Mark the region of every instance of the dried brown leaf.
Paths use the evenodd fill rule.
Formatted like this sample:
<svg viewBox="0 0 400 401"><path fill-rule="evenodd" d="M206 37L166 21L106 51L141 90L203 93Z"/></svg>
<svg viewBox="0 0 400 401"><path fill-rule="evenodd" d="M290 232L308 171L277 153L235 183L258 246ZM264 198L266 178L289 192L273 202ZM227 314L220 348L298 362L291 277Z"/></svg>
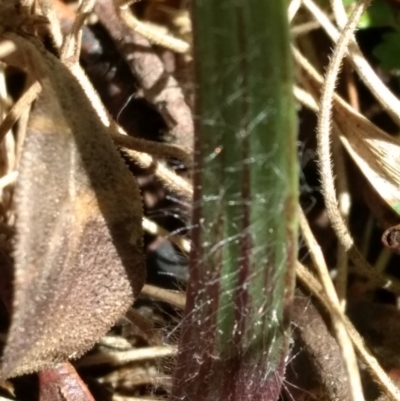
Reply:
<svg viewBox="0 0 400 401"><path fill-rule="evenodd" d="M40 82L42 90L31 115L22 153L15 202L18 219L15 259L16 264L12 323L3 357L2 376L9 377L40 370L81 354L91 347L116 321L128 309L144 283L145 275L142 251L142 206L138 186L115 149L106 128L101 122L74 76L60 61L37 44L11 34L6 37L14 42L28 65L28 69ZM21 58L16 57L17 63L21 63Z"/></svg>
<svg viewBox="0 0 400 401"><path fill-rule="evenodd" d="M400 142L397 138L390 136L352 108L349 104L337 95L333 96L333 120L340 132L340 139L345 148L362 173L381 197L396 213L400 216L400 189L400 170L399 166ZM305 79L317 94L322 89L323 79L309 62L294 48L295 59L302 67L305 74ZM318 111L318 105L314 99L315 95L311 93L307 99L303 98L311 108Z"/></svg>

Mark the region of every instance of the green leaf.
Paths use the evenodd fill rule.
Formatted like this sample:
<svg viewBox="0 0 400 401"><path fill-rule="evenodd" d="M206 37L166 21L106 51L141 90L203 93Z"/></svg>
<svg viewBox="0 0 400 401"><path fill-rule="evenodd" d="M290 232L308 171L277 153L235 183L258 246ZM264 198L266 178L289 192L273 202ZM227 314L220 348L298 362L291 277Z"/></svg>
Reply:
<svg viewBox="0 0 400 401"><path fill-rule="evenodd" d="M398 14L397 10L386 1L384 0L375 0L368 9L362 18L358 26L360 28L364 28L389 26L399 29ZM354 0L344 0L344 4L349 10L350 15L350 6L357 2Z"/></svg>
<svg viewBox="0 0 400 401"><path fill-rule="evenodd" d="M295 280L295 263L297 256L297 220L298 184L296 111L292 88L294 79L287 12L287 0L199 0L193 2L194 52L196 98L195 105L196 124L193 225L190 276L187 289L187 305L182 325L172 398L197 401L232 400L276 401L280 394L289 347L289 314Z"/></svg>
<svg viewBox="0 0 400 401"><path fill-rule="evenodd" d="M383 41L374 48L373 53L378 59L382 68L387 71L400 70L400 31L393 31L395 32L390 32L383 35Z"/></svg>

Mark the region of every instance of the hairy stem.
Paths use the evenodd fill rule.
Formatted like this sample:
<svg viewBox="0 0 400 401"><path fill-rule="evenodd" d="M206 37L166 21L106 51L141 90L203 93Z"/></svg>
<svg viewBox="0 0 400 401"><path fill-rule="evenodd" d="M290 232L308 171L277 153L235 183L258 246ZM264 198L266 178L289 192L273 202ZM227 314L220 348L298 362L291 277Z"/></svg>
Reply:
<svg viewBox="0 0 400 401"><path fill-rule="evenodd" d="M254 0L201 0L193 2L194 48L196 83L196 126L192 246L186 308L183 320L172 396L177 399L206 400L275 400L279 395L288 347L289 310L293 292L295 262L297 255L297 193L296 120L292 90L293 78L290 52L286 1Z"/></svg>

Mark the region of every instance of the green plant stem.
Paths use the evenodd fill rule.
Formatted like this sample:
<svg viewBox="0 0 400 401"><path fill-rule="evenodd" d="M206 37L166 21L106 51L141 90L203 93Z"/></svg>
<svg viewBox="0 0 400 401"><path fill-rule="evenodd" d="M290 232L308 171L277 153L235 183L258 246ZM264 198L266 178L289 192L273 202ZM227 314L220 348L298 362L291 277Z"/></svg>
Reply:
<svg viewBox="0 0 400 401"><path fill-rule="evenodd" d="M196 126L193 224L190 275L187 291L187 304L183 320L172 395L174 399L207 400L275 400L279 395L288 348L290 309L293 294L295 263L297 256L297 207L298 183L296 145L296 116L292 92L293 78L285 0L193 0L193 17L196 96Z"/></svg>

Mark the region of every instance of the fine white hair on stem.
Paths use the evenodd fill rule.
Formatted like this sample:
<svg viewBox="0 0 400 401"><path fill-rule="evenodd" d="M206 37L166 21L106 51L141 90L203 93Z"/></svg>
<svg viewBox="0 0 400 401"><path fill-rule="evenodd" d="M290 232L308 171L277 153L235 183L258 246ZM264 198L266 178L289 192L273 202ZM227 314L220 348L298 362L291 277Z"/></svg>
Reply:
<svg viewBox="0 0 400 401"><path fill-rule="evenodd" d="M348 224L351 202L351 198L349 192L348 183L344 155L345 150L338 135L333 135L333 157L336 176L338 203L340 213L346 225ZM337 262L336 266L337 274L335 280L335 284L339 300L342 310L345 310L346 306L346 298L348 279L348 255L343 245L339 242L337 246Z"/></svg>
<svg viewBox="0 0 400 401"><path fill-rule="evenodd" d="M358 46L352 33L349 39L349 45L347 51L352 64L361 79L384 109L386 110L396 124L400 125L400 101L381 80L365 58ZM325 13L320 10L313 0L302 0L303 4L320 24L333 41L337 42L339 36L339 32L332 22L328 18ZM332 0L333 9L339 26L343 28L347 21L346 15L340 0Z"/></svg>
<svg viewBox="0 0 400 401"><path fill-rule="evenodd" d="M347 373L350 390L351 399L355 401L360 401L364 400L362 385L355 352L350 338L341 318L342 312L336 292L327 267L323 253L310 228L306 217L300 207L300 225L303 236L308 247L315 267L330 307L332 325L339 347L345 369Z"/></svg>
<svg viewBox="0 0 400 401"><path fill-rule="evenodd" d="M374 285L381 286L391 290L396 293L400 293L400 284L394 280L389 280L383 276L380 272L370 265L361 252L357 251L355 247L354 242L342 219L342 221L351 241L346 242L347 246L345 248L346 251L350 249L349 254L353 261L357 269L357 273L368 277ZM296 97L301 103L319 114L320 108L315 99L315 89L313 85L308 85L312 82L318 84L317 88L321 87L323 83L322 77L318 74L310 63L301 54L296 48L292 48L296 60L307 73L308 77L312 79L309 83L306 77L300 79L304 85L310 88L308 92L298 87L294 87L294 93ZM345 107L348 113L346 117L349 121L353 120L352 124L359 124L361 116L351 111L353 109ZM345 133L341 130L337 123L333 122L333 130L339 137L346 137ZM346 104L336 93L334 96L338 104ZM337 204L334 186L332 182L335 205ZM328 151L329 149L329 136L328 138ZM330 157L327 162L330 163ZM340 238L341 241L346 239Z"/></svg>
<svg viewBox="0 0 400 401"><path fill-rule="evenodd" d="M365 261L365 259L354 245L354 242L342 217L339 210L335 192L334 178L332 170L330 147L331 118L332 106L337 77L349 42L351 38L352 33L364 11L372 0L361 0L357 4L350 18L337 43L327 70L324 86L321 98L317 129L317 146L320 172L322 183L322 188L327 212L334 230L340 241L344 247L349 253L350 258L358 265L362 265Z"/></svg>

